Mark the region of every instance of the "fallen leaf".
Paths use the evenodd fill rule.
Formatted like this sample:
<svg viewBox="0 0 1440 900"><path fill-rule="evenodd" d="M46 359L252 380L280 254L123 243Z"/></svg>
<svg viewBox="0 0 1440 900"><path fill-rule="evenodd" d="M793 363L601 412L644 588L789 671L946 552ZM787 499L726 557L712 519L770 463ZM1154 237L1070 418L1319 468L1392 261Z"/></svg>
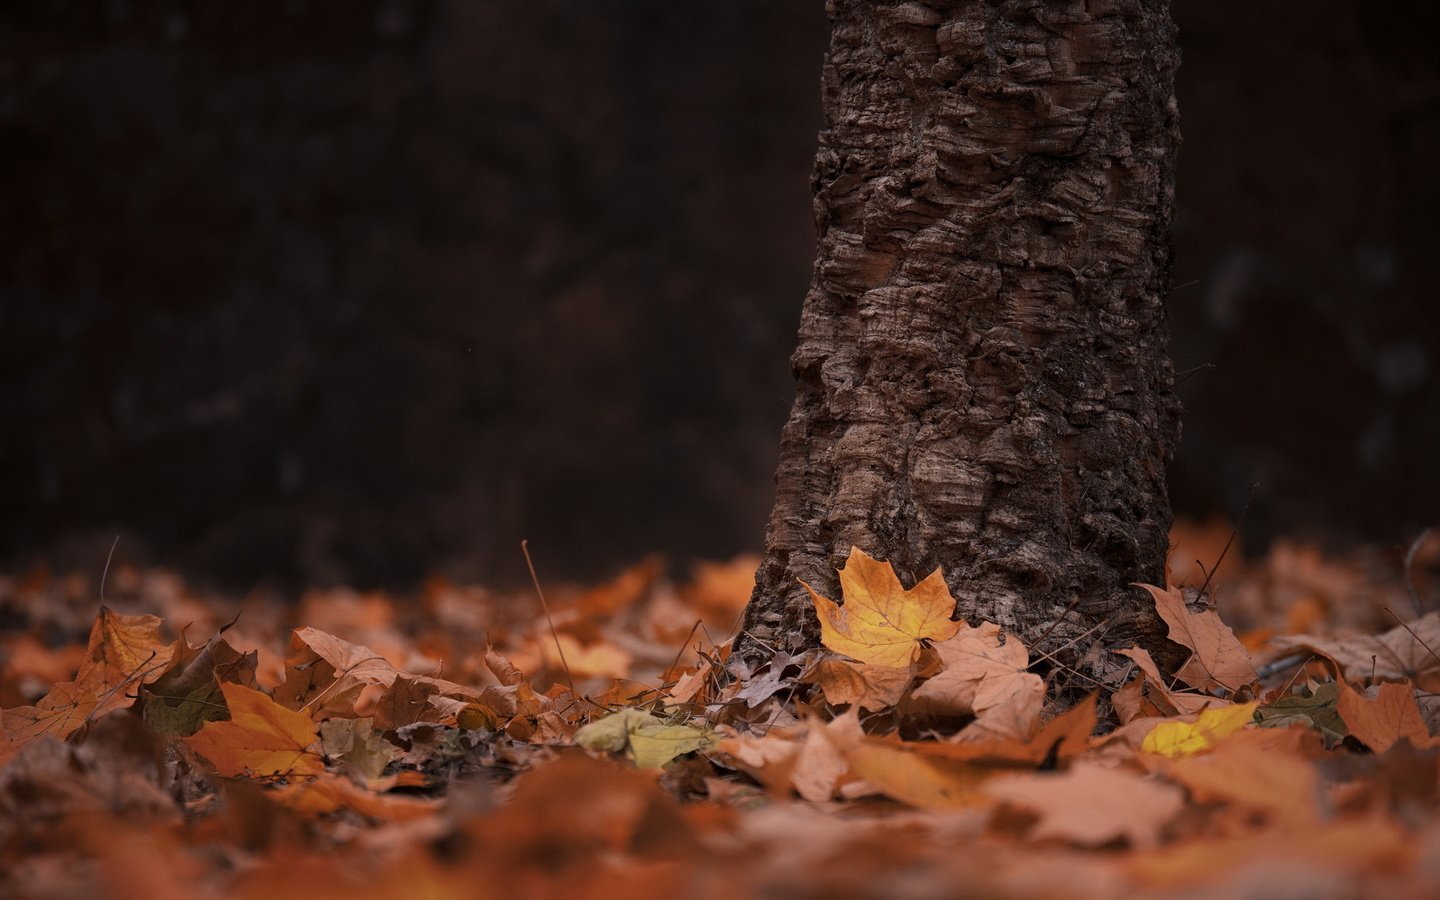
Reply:
<svg viewBox="0 0 1440 900"><path fill-rule="evenodd" d="M1085 700L1053 719L1025 741L1005 739L993 740L982 739L940 742L918 742L912 745L919 752L925 755L984 763L1028 763L1033 765L1070 759L1083 754L1089 747L1091 735L1097 723L1098 694L1092 693Z"/></svg>
<svg viewBox="0 0 1440 900"><path fill-rule="evenodd" d="M568 671L573 678L623 679L629 675L633 659L630 653L618 645L605 641L583 644L573 635L561 632L556 636L548 635L536 638L526 654L515 656L522 661L521 667L534 673L544 669L555 671Z"/></svg>
<svg viewBox="0 0 1440 900"><path fill-rule="evenodd" d="M859 663L840 658L827 656L819 659L801 678L802 682L815 684L820 688L827 702L833 706L856 705L865 710L878 711L892 707L898 702L913 678L909 668L897 668Z"/></svg>
<svg viewBox="0 0 1440 900"><path fill-rule="evenodd" d="M828 723L810 722L799 739L775 729L763 736L745 735L725 738L716 748L733 758L740 767L775 792L783 794L793 790L804 799L814 802L830 800L851 768L846 754L864 739L856 708Z"/></svg>
<svg viewBox="0 0 1440 900"><path fill-rule="evenodd" d="M156 616L119 614L102 605L90 634L87 650L87 657L91 670L98 674L102 684L111 687L142 679L143 673L153 672L156 678L174 651L159 635L163 620Z"/></svg>
<svg viewBox="0 0 1440 900"><path fill-rule="evenodd" d="M102 605L90 631L85 658L74 680L55 684L37 704L7 709L0 716L5 732L15 744L22 744L46 734L64 740L85 724L112 710L129 707L133 704L138 687L158 677L168 661L172 651L159 636L161 620L154 616L135 616L116 613Z"/></svg>
<svg viewBox="0 0 1440 900"><path fill-rule="evenodd" d="M412 797L377 794L331 773L323 772L316 777L281 786L273 792L274 799L282 805L308 815L324 815L346 808L370 819L401 822L424 818L435 814L442 806L440 802Z"/></svg>
<svg viewBox="0 0 1440 900"><path fill-rule="evenodd" d="M525 679L523 673L506 657L487 644L485 650L484 658L486 666L493 675L499 680L500 684L508 686L518 684Z"/></svg>
<svg viewBox="0 0 1440 900"><path fill-rule="evenodd" d="M1176 674L1182 680L1194 687L1206 690L1221 688L1232 693L1241 687L1256 681L1258 677L1248 652L1229 626L1225 625L1213 610L1196 613L1190 611L1181 592L1175 588L1163 589L1150 585L1138 585L1151 594L1159 614L1168 626L1170 639L1192 651L1192 655Z"/></svg>
<svg viewBox="0 0 1440 900"><path fill-rule="evenodd" d="M182 737L194 734L206 722L223 718L226 712L218 682L230 681L254 688L258 656L255 652L240 654L218 632L204 644L191 647L182 637L175 643L169 666L149 685L142 689L142 708L145 721L158 732L167 736Z"/></svg>
<svg viewBox="0 0 1440 900"><path fill-rule="evenodd" d="M941 714L976 714L979 720L967 730L971 737L996 737L1019 741L1027 739L1037 726L1044 697L1044 680L1028 671L1028 652L1019 639L1002 631L998 625L986 622L974 628L961 623L954 637L934 645L942 662L942 671L917 688L912 695L920 709Z"/></svg>
<svg viewBox="0 0 1440 900"><path fill-rule="evenodd" d="M1387 682L1374 687L1368 692L1375 696L1362 695L1347 684L1339 683L1337 710L1352 735L1376 753L1385 753L1401 739L1407 739L1413 746L1422 747L1431 744L1431 736L1416 703L1414 686L1406 682Z"/></svg>
<svg viewBox="0 0 1440 900"><path fill-rule="evenodd" d="M642 769L661 768L682 755L712 748L719 739L710 730L681 724L669 725L660 724L638 728L630 735L629 752L637 767Z"/></svg>
<svg viewBox="0 0 1440 900"><path fill-rule="evenodd" d="M1213 748L1227 736L1243 728L1254 720L1254 712L1259 704L1252 702L1201 712L1195 722L1163 722L1148 733L1142 745L1142 751L1166 757L1177 758L1204 752Z"/></svg>
<svg viewBox="0 0 1440 900"><path fill-rule="evenodd" d="M1304 692L1287 696L1259 708L1255 715L1257 723L1261 728L1287 727L1293 725L1298 725L1318 731L1330 747L1339 742L1348 734L1348 729L1338 710L1339 686L1334 682L1327 682Z"/></svg>
<svg viewBox="0 0 1440 900"><path fill-rule="evenodd" d="M85 683L72 681L55 684L37 704L7 709L0 713L0 721L7 736L17 747L44 735L51 735L58 739L64 739L81 727L95 711L98 705L101 686L97 678Z"/></svg>
<svg viewBox="0 0 1440 900"><path fill-rule="evenodd" d="M679 756L716 746L719 737L709 730L688 725L668 723L645 710L628 708L586 725L575 733L575 742L586 749L601 752L626 752L639 768L661 768Z"/></svg>
<svg viewBox="0 0 1440 900"><path fill-rule="evenodd" d="M1368 635L1336 640L1329 640L1310 635L1280 636L1271 641L1271 646L1282 653L1303 650L1326 657L1341 667L1343 676L1352 679L1369 678L1379 680L1414 680L1416 676L1440 666L1440 662L1431 648L1440 649L1440 611L1435 611L1394 628L1379 636Z"/></svg>
<svg viewBox="0 0 1440 900"><path fill-rule="evenodd" d="M1197 713L1205 709L1227 705L1227 701L1205 694L1170 690L1148 651L1140 648L1129 648L1113 651L1136 662L1142 673L1146 687L1144 696L1165 715L1188 715ZM1129 711L1126 721L1145 711L1143 707Z"/></svg>
<svg viewBox="0 0 1440 900"><path fill-rule="evenodd" d="M839 572L844 605L819 595L809 584L802 582L815 604L821 627L821 643L830 649L863 663L899 668L907 667L914 660L923 640L943 641L954 635L962 623L951 621L955 606L939 568L909 590L905 590L889 564L874 559L853 546L847 562Z"/></svg>
<svg viewBox="0 0 1440 900"><path fill-rule="evenodd" d="M1302 757L1240 740L1227 740L1215 747L1213 752L1176 759L1162 769L1167 777L1185 786L1197 801L1203 803L1221 803L1263 816L1270 823L1292 828L1318 820L1320 813L1319 777L1315 767Z"/></svg>
<svg viewBox="0 0 1440 900"><path fill-rule="evenodd" d="M1156 845L1161 831L1183 808L1183 792L1176 787L1120 770L1089 763L1075 763L1068 771L1056 774L1043 773L995 778L980 789L994 799L1031 812L1040 817L1031 835L1037 839L1053 838L1085 846L1097 846L1122 838L1138 849Z"/></svg>
<svg viewBox="0 0 1440 900"><path fill-rule="evenodd" d="M319 725L322 752L327 758L341 760L354 771L368 779L378 779L398 754L398 749L384 739L374 725L373 719L367 717L354 719L334 718L326 720Z"/></svg>
<svg viewBox="0 0 1440 900"><path fill-rule="evenodd" d="M315 724L309 717L280 705L262 692L231 683L221 683L221 689L230 714L229 720L208 723L196 734L183 740L210 762L219 774L229 776L313 775L323 770L321 759L308 750L318 737Z"/></svg>
<svg viewBox="0 0 1440 900"><path fill-rule="evenodd" d="M989 804L987 798L977 790L1000 770L967 762L922 754L915 747L870 739L850 750L846 755L851 770L890 798L914 807L929 810L952 810L972 806Z"/></svg>

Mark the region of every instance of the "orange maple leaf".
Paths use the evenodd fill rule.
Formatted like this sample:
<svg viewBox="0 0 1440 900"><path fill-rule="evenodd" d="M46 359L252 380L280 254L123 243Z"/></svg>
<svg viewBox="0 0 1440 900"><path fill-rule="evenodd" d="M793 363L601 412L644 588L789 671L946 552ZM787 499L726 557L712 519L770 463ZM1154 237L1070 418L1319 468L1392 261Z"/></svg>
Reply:
<svg viewBox="0 0 1440 900"><path fill-rule="evenodd" d="M1403 737L1417 747L1430 746L1434 743L1417 705L1414 686L1407 682L1379 684L1374 699L1369 699L1343 682L1339 682L1338 711L1352 735L1376 753L1384 753Z"/></svg>
<svg viewBox="0 0 1440 900"><path fill-rule="evenodd" d="M49 733L58 739L67 738L86 723L112 710L133 705L135 692L126 687L142 685L159 677L174 651L160 638L159 630L162 620L156 616L119 614L102 605L90 633L85 659L73 681L57 683L36 705L14 708L3 711L3 729L19 745Z"/></svg>
<svg viewBox="0 0 1440 900"><path fill-rule="evenodd" d="M938 568L909 591L905 589L889 564L873 558L853 546L846 564L839 572L844 606L818 594L808 583L801 582L813 598L821 626L821 642L828 648L864 663L901 668L908 667L918 653L922 640L946 640L957 632L962 623L950 620L956 606Z"/></svg>
<svg viewBox="0 0 1440 900"><path fill-rule="evenodd" d="M1230 692L1259 679L1248 652L1229 626L1225 625L1213 610L1196 613L1190 611L1181 592L1176 588L1163 589L1150 585L1138 585L1150 593L1155 602L1157 611L1168 627L1170 639L1192 651L1192 655L1175 675L1193 687L1208 690L1218 687Z"/></svg>
<svg viewBox="0 0 1440 900"><path fill-rule="evenodd" d="M220 683L231 718L227 721L209 722L196 734L183 740L212 763L219 774L229 776L315 775L323 771L322 761L308 749L318 738L317 726L307 715L287 709L262 692L231 683Z"/></svg>

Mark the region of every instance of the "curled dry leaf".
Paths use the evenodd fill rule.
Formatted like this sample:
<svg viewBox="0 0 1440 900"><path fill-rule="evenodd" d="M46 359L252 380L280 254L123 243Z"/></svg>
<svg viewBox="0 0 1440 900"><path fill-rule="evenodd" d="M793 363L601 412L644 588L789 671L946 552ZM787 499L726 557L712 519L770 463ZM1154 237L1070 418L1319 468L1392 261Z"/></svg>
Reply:
<svg viewBox="0 0 1440 900"><path fill-rule="evenodd" d="M1038 675L1028 672L1028 651L1014 635L1006 635L995 623L983 623L974 629L961 623L957 633L949 639L935 645L943 666L942 671L915 690L912 695L921 709L942 714L976 714L978 720L967 729L969 739L998 738L1020 741L1027 739L1037 726L1044 698L1044 682Z"/></svg>
<svg viewBox="0 0 1440 900"><path fill-rule="evenodd" d="M915 658L923 640L943 641L954 635L961 624L950 620L956 606L938 568L909 591L905 589L889 564L872 558L856 547L852 547L847 563L839 572L844 605L819 595L809 584L802 583L812 597L821 624L821 643L830 649L863 663L898 668L908 667Z"/></svg>
<svg viewBox="0 0 1440 900"><path fill-rule="evenodd" d="M1192 655L1176 674L1189 685L1204 690L1221 688L1232 693L1241 687L1257 680L1258 676L1248 652L1229 626L1225 625L1212 609L1197 614L1189 609L1181 592L1175 588L1163 589L1150 585L1139 585L1152 595L1158 613L1168 626L1170 639L1192 651Z"/></svg>
<svg viewBox="0 0 1440 900"><path fill-rule="evenodd" d="M859 722L858 711L853 709L828 723L810 721L802 738L775 730L763 736L744 735L727 738L717 748L731 757L744 770L777 793L787 793L792 789L804 799L817 803L831 799L851 768L846 754L863 740L864 734Z"/></svg>
<svg viewBox="0 0 1440 900"><path fill-rule="evenodd" d="M1133 690L1136 696L1123 698L1118 691L1115 698L1117 710L1121 712L1122 720L1127 722L1146 711L1146 702L1162 715L1190 715L1205 709L1227 705L1225 701L1209 695L1170 690L1148 651L1140 648L1129 648L1115 651L1136 663L1143 676L1143 680L1131 682L1124 690Z"/></svg>

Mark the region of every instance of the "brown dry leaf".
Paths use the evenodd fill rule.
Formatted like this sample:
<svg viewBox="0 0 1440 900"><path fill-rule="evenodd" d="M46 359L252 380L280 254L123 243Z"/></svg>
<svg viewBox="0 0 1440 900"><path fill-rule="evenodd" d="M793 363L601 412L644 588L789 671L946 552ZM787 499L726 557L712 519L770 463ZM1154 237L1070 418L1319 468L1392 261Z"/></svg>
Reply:
<svg viewBox="0 0 1440 900"><path fill-rule="evenodd" d="M356 702L366 685L389 686L401 673L380 654L366 646L353 644L316 628L304 627L293 630L286 659L285 681L275 690L274 697L279 704L295 710L305 710L317 719L330 715L354 716Z"/></svg>
<svg viewBox="0 0 1440 900"><path fill-rule="evenodd" d="M979 720L967 730L977 737L996 737L1018 741L1025 741L1037 726L1044 697L1044 682L1038 675L1028 672L1028 651L1017 637L1005 634L995 623L982 623L974 629L959 622L958 631L953 637L935 645L943 666L942 671L917 688L912 695L921 709L943 714L976 714Z"/></svg>
<svg viewBox="0 0 1440 900"><path fill-rule="evenodd" d="M1369 697L1361 694L1343 682L1338 682L1340 689L1337 704L1338 711L1352 735L1376 753L1385 753L1402 738L1408 739L1414 747L1432 746L1433 741L1417 705L1414 687L1407 682L1391 682L1383 683L1371 689L1375 696Z"/></svg>
<svg viewBox="0 0 1440 900"><path fill-rule="evenodd" d="M763 736L746 734L728 737L721 741L717 749L732 758L739 768L778 795L788 794L793 785L792 774L802 746L801 742L773 730Z"/></svg>
<svg viewBox="0 0 1440 900"><path fill-rule="evenodd" d="M764 736L745 735L727 738L716 749L731 756L742 768L773 791L784 793L793 788L805 800L819 802L831 799L851 767L845 755L864 739L856 708L824 725L811 721L800 739L775 730Z"/></svg>
<svg viewBox="0 0 1440 900"><path fill-rule="evenodd" d="M933 757L989 764L1005 764L1026 763L1037 765L1049 758L1056 760L1072 759L1087 752L1097 721L1098 694L1092 693L1085 700L1053 719L1026 741L981 739L946 742L918 742L906 745L920 754Z"/></svg>
<svg viewBox="0 0 1440 900"><path fill-rule="evenodd" d="M1209 690L1219 687L1231 692L1257 680L1258 676L1248 652L1229 626L1225 625L1213 610L1198 613L1190 612L1181 593L1177 588L1163 589L1149 585L1139 585L1151 594L1159 614L1168 626L1170 639L1192 651L1192 655L1176 674L1182 680L1193 687Z"/></svg>
<svg viewBox="0 0 1440 900"><path fill-rule="evenodd" d="M1149 699L1147 689L1147 679L1143 676L1129 681L1111 694L1111 704L1121 724L1127 724L1140 718L1163 718L1169 713L1162 709Z"/></svg>
<svg viewBox="0 0 1440 900"><path fill-rule="evenodd" d="M1331 659L1341 667L1343 676L1351 679L1372 678L1379 680L1413 679L1419 674L1440 667L1440 660L1430 648L1440 651L1440 610L1427 614L1378 636L1367 635L1338 640L1329 640L1310 635L1281 636L1272 640L1270 645L1280 651L1305 650Z"/></svg>
<svg viewBox="0 0 1440 900"><path fill-rule="evenodd" d="M816 802L830 799L851 767L845 755L863 739L864 733L859 722L858 709L853 709L822 726L812 722L796 761L791 777L797 793L804 799Z"/></svg>
<svg viewBox="0 0 1440 900"><path fill-rule="evenodd" d="M508 686L517 684L525 680L524 674L506 657L497 651L487 643L484 656L486 666L502 685Z"/></svg>
<svg viewBox="0 0 1440 900"><path fill-rule="evenodd" d="M98 707L101 686L97 678L84 683L76 681L57 683L37 704L4 710L0 715L6 735L17 747L44 735L51 735L59 739L64 739L81 727Z"/></svg>
<svg viewBox="0 0 1440 900"><path fill-rule="evenodd" d="M20 745L46 734L63 740L85 724L112 710L132 706L138 687L159 677L174 650L160 638L161 619L154 616L135 616L116 613L102 605L90 632L85 658L74 680L55 684L37 704L5 710L0 717L5 731L12 741Z"/></svg>
<svg viewBox="0 0 1440 900"><path fill-rule="evenodd" d="M923 744L905 744L871 739L857 745L846 753L849 766L855 774L890 798L925 810L951 810L980 805L987 805L989 801L977 789L1000 770L960 760L950 759L922 752Z"/></svg>
<svg viewBox="0 0 1440 900"><path fill-rule="evenodd" d="M142 670L159 672L169 660L174 650L159 634L163 622L158 616L117 614L102 604L90 634L87 650L88 664L106 686L114 686L140 678Z"/></svg>
<svg viewBox="0 0 1440 900"><path fill-rule="evenodd" d="M1118 654L1127 657L1137 664L1143 674L1149 702L1165 715L1191 715L1208 708L1215 708L1228 705L1227 701L1209 695L1170 690L1148 651L1137 647L1113 651ZM1133 712L1125 718L1127 722L1135 716ZM1137 712L1142 714L1146 711L1143 706Z"/></svg>
<svg viewBox="0 0 1440 900"><path fill-rule="evenodd" d="M314 775L324 770L320 758L308 749L319 739L316 725L309 717L281 706L264 693L232 683L222 683L221 688L231 717L228 721L209 722L196 734L183 741L207 759L222 776Z"/></svg>
<svg viewBox="0 0 1440 900"><path fill-rule="evenodd" d="M826 656L819 659L801 678L802 682L816 684L832 706L856 705L865 710L878 711L890 708L898 702L913 678L910 668L895 668L854 662L840 658Z"/></svg>
<svg viewBox="0 0 1440 900"><path fill-rule="evenodd" d="M707 690L718 676L710 660L702 660L701 664L693 670L680 675L668 691L668 701L671 706L693 702L700 706L711 700L711 691Z"/></svg>
<svg viewBox="0 0 1440 900"><path fill-rule="evenodd" d="M1220 802L1236 808L1261 814L1272 824L1294 827L1319 820L1319 775L1311 763L1297 754L1280 752L1256 742L1227 740L1208 753L1166 762L1160 769L1167 777L1185 786L1198 803Z"/></svg>
<svg viewBox="0 0 1440 900"><path fill-rule="evenodd" d="M270 795L280 804L303 814L314 816L329 814L340 809L349 809L371 819L389 821L411 821L432 815L442 809L444 803L412 797L378 794L354 784L345 778L322 771L317 777L282 786Z"/></svg>
<svg viewBox="0 0 1440 900"><path fill-rule="evenodd" d="M229 681L256 688L255 675L259 656L254 652L240 654L218 632L202 645L192 646L182 637L175 642L170 660L164 671L142 690L141 708L146 722L158 732L170 736L181 737L193 734L207 721L218 719L225 714L218 682Z"/></svg>
<svg viewBox="0 0 1440 900"><path fill-rule="evenodd" d="M899 668L910 666L924 640L944 641L954 635L962 623L950 621L956 605L938 568L909 591L905 589L889 564L873 558L853 546L848 560L839 573L844 606L821 596L808 584L801 581L813 599L821 625L821 641L828 648L863 663Z"/></svg>
<svg viewBox="0 0 1440 900"><path fill-rule="evenodd" d="M1055 838L1084 846L1099 846L1123 837L1134 847L1149 847L1158 843L1160 832L1183 808L1183 792L1178 788L1117 769L1077 761L1068 772L1056 774L1045 773L992 779L981 789L991 797L1036 814L1040 818L1031 836L1037 839Z"/></svg>

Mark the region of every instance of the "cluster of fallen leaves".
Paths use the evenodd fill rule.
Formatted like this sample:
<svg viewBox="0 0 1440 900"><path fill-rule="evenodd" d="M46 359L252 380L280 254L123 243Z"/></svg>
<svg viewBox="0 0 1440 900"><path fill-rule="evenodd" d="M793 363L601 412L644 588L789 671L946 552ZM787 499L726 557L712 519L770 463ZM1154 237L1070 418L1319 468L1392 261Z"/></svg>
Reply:
<svg viewBox="0 0 1440 900"><path fill-rule="evenodd" d="M954 604L938 572L906 590L887 565L856 550L840 573L841 597L812 592L824 646L748 670L729 657L728 638L749 593L755 560L703 566L677 585L653 559L596 588L560 591L542 616L533 600L435 581L410 601L343 591L237 601L200 596L166 573L123 568L109 583L114 607L98 607L85 580L36 574L0 580L0 892L17 895L216 896L945 896L974 893L1008 896L1432 896L1440 883L1440 701L1440 612L1394 613L1432 599L1395 566L1378 579L1375 567L1283 544L1262 560L1228 566L1215 589L1145 588L1188 661L1168 674L1140 647L1113 650L1114 677L1074 703L1057 704L1057 675L1073 691L1076 677L992 623L951 621ZM1178 551L1208 552L1203 531L1191 531Z"/></svg>

